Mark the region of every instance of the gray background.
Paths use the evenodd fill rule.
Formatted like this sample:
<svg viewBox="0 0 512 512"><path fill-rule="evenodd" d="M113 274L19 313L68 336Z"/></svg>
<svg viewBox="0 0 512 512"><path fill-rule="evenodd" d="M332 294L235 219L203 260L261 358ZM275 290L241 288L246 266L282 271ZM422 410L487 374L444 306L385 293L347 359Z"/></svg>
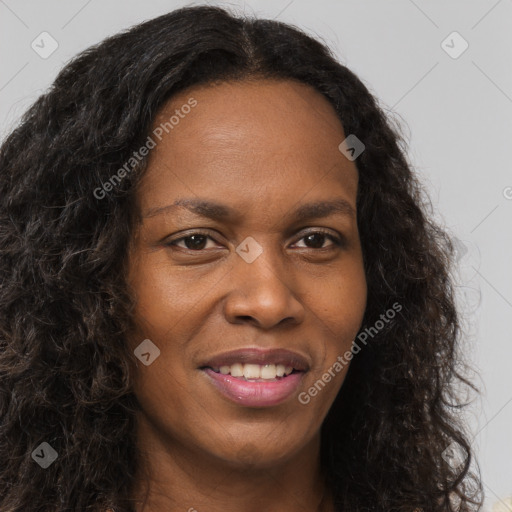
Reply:
<svg viewBox="0 0 512 512"><path fill-rule="evenodd" d="M429 192L437 220L458 239L459 268L455 276L468 339L465 354L477 373L471 377L482 391L467 412L471 440L481 467L486 497L485 510L497 512L512 510L512 371L512 337L509 330L512 313L512 273L510 269L512 248L512 174L508 153L512 139L512 0L453 1L439 0L320 0L313 2L302 0L207 2L294 24L327 43L342 62L354 71L402 125L409 144L409 158ZM0 0L0 138L4 138L24 111L50 84L63 64L83 49L127 27L185 5L195 5L201 2L112 0L32 0ZM42 45L38 36L46 30L58 43L58 49L45 60L31 48L32 40ZM449 57L441 43L455 30L470 46L456 58ZM460 41L452 36L446 42L457 53L462 47Z"/></svg>

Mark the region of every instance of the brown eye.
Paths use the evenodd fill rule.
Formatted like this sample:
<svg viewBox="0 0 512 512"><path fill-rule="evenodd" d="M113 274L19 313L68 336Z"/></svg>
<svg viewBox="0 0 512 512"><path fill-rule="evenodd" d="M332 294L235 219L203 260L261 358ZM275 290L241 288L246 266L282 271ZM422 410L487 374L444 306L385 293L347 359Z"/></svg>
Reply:
<svg viewBox="0 0 512 512"><path fill-rule="evenodd" d="M300 240L304 240L306 248L317 249L323 249L331 247L337 247L342 245L342 240L338 237L326 232L322 231L315 231L307 234L303 236ZM332 243L328 246L324 246L324 244L327 239L331 240Z"/></svg>
<svg viewBox="0 0 512 512"><path fill-rule="evenodd" d="M186 248L193 250L200 250L205 248L206 242L208 237L207 237L203 235L192 235L183 238Z"/></svg>
<svg viewBox="0 0 512 512"><path fill-rule="evenodd" d="M207 241L210 240L214 241L209 235L200 232L196 232L172 241L166 244L168 246L175 246L179 247L183 249L194 251L198 251L206 249ZM183 244L185 245L178 245Z"/></svg>

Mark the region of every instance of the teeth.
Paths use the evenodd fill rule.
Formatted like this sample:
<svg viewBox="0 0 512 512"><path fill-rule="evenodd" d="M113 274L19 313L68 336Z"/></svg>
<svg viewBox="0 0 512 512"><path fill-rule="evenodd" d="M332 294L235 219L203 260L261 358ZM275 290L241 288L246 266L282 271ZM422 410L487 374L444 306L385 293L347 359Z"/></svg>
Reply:
<svg viewBox="0 0 512 512"><path fill-rule="evenodd" d="M276 366L272 364L273 365L266 365L262 367L261 366L260 374L262 379L273 379L277 376L277 371Z"/></svg>
<svg viewBox="0 0 512 512"><path fill-rule="evenodd" d="M260 366L255 364L245 364L243 370L243 374L246 379L256 379L261 378Z"/></svg>
<svg viewBox="0 0 512 512"><path fill-rule="evenodd" d="M247 380L265 379L272 380L278 377L286 376L292 373L293 367L280 364L277 365L273 364L262 365L254 364L243 364L237 363L230 366L225 365L218 368L213 368L213 370L224 375L228 375L229 374L234 377L243 377Z"/></svg>
<svg viewBox="0 0 512 512"><path fill-rule="evenodd" d="M242 377L243 375L243 365L239 364L234 364L230 366L232 367L228 367L229 369L228 373L235 377Z"/></svg>

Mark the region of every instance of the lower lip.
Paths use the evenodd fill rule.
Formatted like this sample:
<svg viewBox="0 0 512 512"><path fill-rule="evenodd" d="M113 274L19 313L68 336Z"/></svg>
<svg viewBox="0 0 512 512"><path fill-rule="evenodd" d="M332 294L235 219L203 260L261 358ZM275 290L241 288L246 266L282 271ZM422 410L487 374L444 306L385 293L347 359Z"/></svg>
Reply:
<svg viewBox="0 0 512 512"><path fill-rule="evenodd" d="M241 406L254 407L265 407L278 405L283 402L296 392L302 379L304 372L293 373L276 381L262 382L247 381L242 378L239 378L214 372L211 368L207 368L203 370L210 378L213 385L219 390L222 395Z"/></svg>

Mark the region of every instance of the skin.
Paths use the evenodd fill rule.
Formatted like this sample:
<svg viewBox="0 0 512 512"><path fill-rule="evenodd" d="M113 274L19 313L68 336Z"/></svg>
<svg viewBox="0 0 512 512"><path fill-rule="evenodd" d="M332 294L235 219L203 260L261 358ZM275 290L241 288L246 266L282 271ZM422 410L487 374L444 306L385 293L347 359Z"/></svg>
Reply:
<svg viewBox="0 0 512 512"><path fill-rule="evenodd" d="M162 512L172 510L207 512L278 510L288 512L316 510L324 489L319 460L321 425L349 369L347 365L306 405L300 403L297 394L308 390L349 349L361 325L368 296L356 216L357 168L337 148L346 136L334 109L320 93L302 83L264 79L193 87L175 96L161 109L153 128L165 121L192 97L198 102L151 151L146 172L136 193L141 219L129 250L128 283L137 299L135 314L137 331L128 336L131 350L148 338L160 349L160 356L147 367L136 360L135 392L143 409L138 418L137 446L142 459L133 492L138 511ZM311 363L296 394L275 407L241 407L221 395L198 366L216 354L244 347L285 348L299 352ZM206 199L227 205L236 212L234 217L212 220L178 206L154 214L154 210L183 198ZM297 219L293 211L302 204L342 198L352 207L353 215L334 212L325 217ZM264 250L254 262L248 263L234 250L250 235ZM320 229L345 238L346 243L339 248L329 236L308 236ZM206 233L206 238L180 239L199 230ZM333 510L328 493L326 510Z"/></svg>

